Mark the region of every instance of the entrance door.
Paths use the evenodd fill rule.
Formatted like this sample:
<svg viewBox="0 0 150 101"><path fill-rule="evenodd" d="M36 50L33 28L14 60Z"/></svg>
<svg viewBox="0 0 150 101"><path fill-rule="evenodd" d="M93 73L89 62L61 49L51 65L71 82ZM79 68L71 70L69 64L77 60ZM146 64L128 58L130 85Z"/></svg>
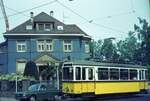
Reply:
<svg viewBox="0 0 150 101"><path fill-rule="evenodd" d="M82 70L82 81L83 79L82 86L82 93L90 93L94 92L95 88L94 83L95 83L94 79L95 81L94 76L94 68L92 67L83 67Z"/></svg>

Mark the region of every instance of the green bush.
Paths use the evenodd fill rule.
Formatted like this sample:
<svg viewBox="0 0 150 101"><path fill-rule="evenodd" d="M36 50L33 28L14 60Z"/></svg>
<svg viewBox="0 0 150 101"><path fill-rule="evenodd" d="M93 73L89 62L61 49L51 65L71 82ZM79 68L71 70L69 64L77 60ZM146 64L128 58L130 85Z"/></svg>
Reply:
<svg viewBox="0 0 150 101"><path fill-rule="evenodd" d="M24 76L20 74L13 74L15 73L12 74L0 75L0 80L7 80L12 81L16 80L16 76L17 77L17 81L28 80L36 80L32 77L30 77Z"/></svg>

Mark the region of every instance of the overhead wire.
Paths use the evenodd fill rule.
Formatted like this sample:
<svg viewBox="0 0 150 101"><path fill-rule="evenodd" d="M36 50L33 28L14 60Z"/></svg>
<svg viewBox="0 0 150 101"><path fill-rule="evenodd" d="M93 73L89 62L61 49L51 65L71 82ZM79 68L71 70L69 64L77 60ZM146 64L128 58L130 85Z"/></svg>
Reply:
<svg viewBox="0 0 150 101"><path fill-rule="evenodd" d="M16 10L9 7L5 6L6 8L14 12L18 13L20 12ZM29 17L29 16L23 13L21 14L28 17Z"/></svg>
<svg viewBox="0 0 150 101"><path fill-rule="evenodd" d="M138 13L135 9L133 0L130 0L131 10L135 13L133 13L136 18L139 17Z"/></svg>
<svg viewBox="0 0 150 101"><path fill-rule="evenodd" d="M40 8L44 6L52 4L56 2L58 0L52 0L54 1L47 2L38 6L32 8L26 9L22 11L18 11L15 13L7 16L9 17L17 15L22 14L26 12L30 11L34 9ZM0 19L4 19L5 18L0 18Z"/></svg>
<svg viewBox="0 0 150 101"><path fill-rule="evenodd" d="M116 32L120 32L124 33L126 32L120 31L118 30L107 26L95 23L94 20L89 20L81 15L70 8L68 7L58 0L57 1L58 5L59 4L70 11L84 20L88 23L90 23L94 25L98 26L102 28L108 29Z"/></svg>
<svg viewBox="0 0 150 101"><path fill-rule="evenodd" d="M33 10L34 9L36 9L47 5L52 4L56 2L60 4L62 6L67 9L71 12L78 16L84 20L88 23L90 23L97 26L107 29L112 30L117 32L121 32L124 33L124 32L110 27L102 25L103 24L98 24L94 22L95 20L94 19L90 20L89 20L86 18L82 16L81 15L70 8L68 7L58 0L55 0L48 2L35 7L28 9L26 9L22 11L17 11L11 8L7 7L7 8L16 12L16 13L9 15L7 16L9 17L14 16L19 14L23 14L23 15L28 16L24 14L23 13ZM136 10L132 9L132 12L122 13L118 14L105 17L106 18L111 18L115 16L119 16L131 13L135 13L133 12ZM4 19L2 18L0 18L0 19ZM133 6L132 7L133 9Z"/></svg>

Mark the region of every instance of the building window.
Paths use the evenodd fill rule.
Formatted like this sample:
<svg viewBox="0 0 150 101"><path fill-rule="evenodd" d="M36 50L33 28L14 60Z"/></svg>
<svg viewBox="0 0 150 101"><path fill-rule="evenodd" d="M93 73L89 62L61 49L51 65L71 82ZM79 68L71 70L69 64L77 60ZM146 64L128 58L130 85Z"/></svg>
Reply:
<svg viewBox="0 0 150 101"><path fill-rule="evenodd" d="M37 46L38 51L44 51L45 50L44 47L44 40L39 40L38 39Z"/></svg>
<svg viewBox="0 0 150 101"><path fill-rule="evenodd" d="M89 53L90 51L90 49L89 42L85 42L85 53Z"/></svg>
<svg viewBox="0 0 150 101"><path fill-rule="evenodd" d="M43 31L44 29L44 24L38 24L38 29L39 31Z"/></svg>
<svg viewBox="0 0 150 101"><path fill-rule="evenodd" d="M52 51L53 49L52 45L53 46L52 40L46 40L46 51Z"/></svg>
<svg viewBox="0 0 150 101"><path fill-rule="evenodd" d="M26 25L26 30L32 30L32 25Z"/></svg>
<svg viewBox="0 0 150 101"><path fill-rule="evenodd" d="M17 61L16 67L17 65L16 72L16 73L23 74L24 72L25 67L26 63L26 61Z"/></svg>
<svg viewBox="0 0 150 101"><path fill-rule="evenodd" d="M44 29L45 31L49 31L52 30L52 24L45 24Z"/></svg>
<svg viewBox="0 0 150 101"><path fill-rule="evenodd" d="M49 31L53 29L53 24L49 23L37 23L36 25L36 29L39 31Z"/></svg>
<svg viewBox="0 0 150 101"><path fill-rule="evenodd" d="M17 45L17 52L26 52L26 41L18 41L15 43L17 43L16 47Z"/></svg>
<svg viewBox="0 0 150 101"><path fill-rule="evenodd" d="M53 44L52 40L38 40L37 43L37 51L52 51L53 49Z"/></svg>
<svg viewBox="0 0 150 101"><path fill-rule="evenodd" d="M63 44L63 48L64 52L72 52L72 41L70 40L64 40Z"/></svg>

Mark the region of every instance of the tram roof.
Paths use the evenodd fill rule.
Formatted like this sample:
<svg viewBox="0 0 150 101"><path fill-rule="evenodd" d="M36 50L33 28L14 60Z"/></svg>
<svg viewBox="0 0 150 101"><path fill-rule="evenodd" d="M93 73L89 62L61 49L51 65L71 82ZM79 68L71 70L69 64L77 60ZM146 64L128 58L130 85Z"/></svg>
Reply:
<svg viewBox="0 0 150 101"><path fill-rule="evenodd" d="M92 61L82 60L78 60L74 61L70 61L64 62L64 64L68 64L77 65L92 66L104 66L117 67L121 67L134 68L145 68L146 70L146 66L137 65L127 64L111 63L99 62Z"/></svg>

